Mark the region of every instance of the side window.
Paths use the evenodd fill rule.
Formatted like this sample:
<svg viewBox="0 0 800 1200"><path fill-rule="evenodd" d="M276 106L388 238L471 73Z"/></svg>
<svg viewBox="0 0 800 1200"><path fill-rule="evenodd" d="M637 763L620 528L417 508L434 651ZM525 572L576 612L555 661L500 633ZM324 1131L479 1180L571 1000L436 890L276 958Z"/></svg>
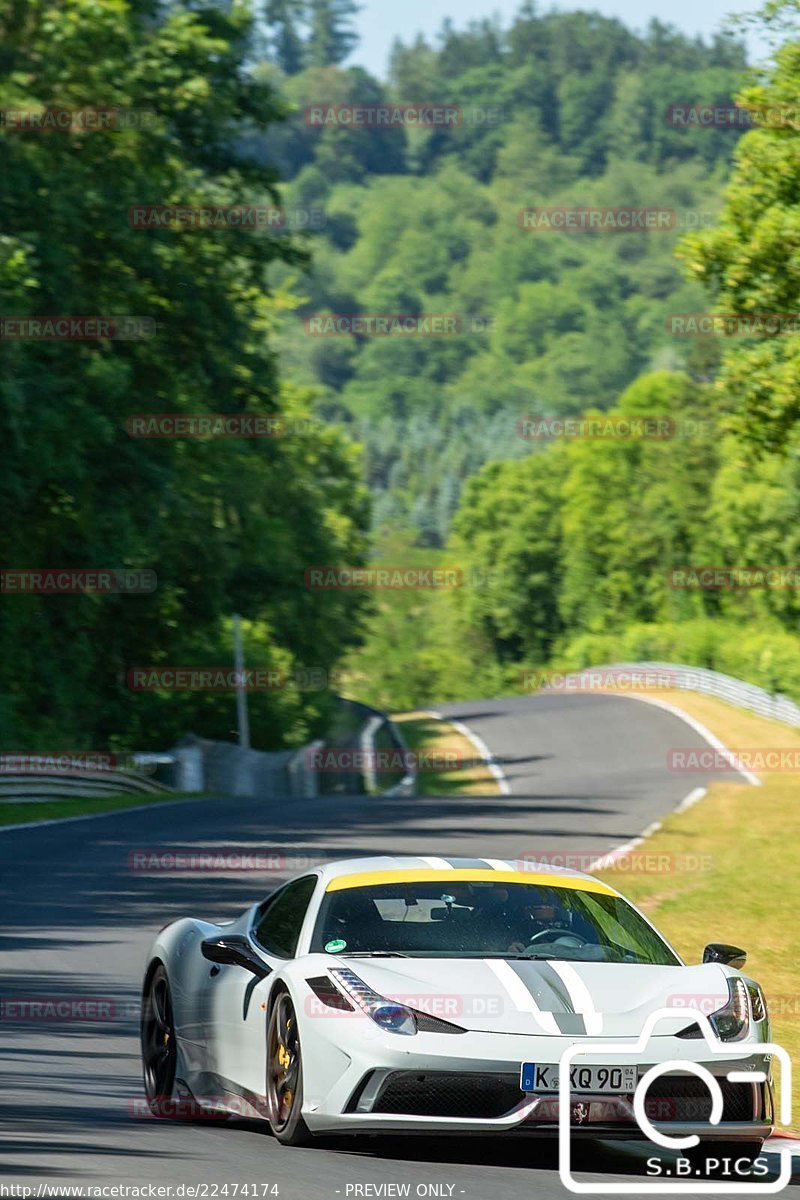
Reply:
<svg viewBox="0 0 800 1200"><path fill-rule="evenodd" d="M308 906L317 884L317 876L310 876L290 883L280 890L268 904L255 929L255 937L265 949L280 957L291 958L294 954Z"/></svg>

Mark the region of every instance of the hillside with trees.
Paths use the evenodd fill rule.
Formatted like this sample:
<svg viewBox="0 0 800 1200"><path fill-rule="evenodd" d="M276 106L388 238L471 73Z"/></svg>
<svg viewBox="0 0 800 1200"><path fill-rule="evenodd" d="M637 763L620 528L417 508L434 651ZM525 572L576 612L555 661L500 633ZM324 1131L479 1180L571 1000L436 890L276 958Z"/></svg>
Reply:
<svg viewBox="0 0 800 1200"><path fill-rule="evenodd" d="M327 419L344 423L364 445L376 527L405 525L419 545L444 546L465 483L486 460L528 457L532 447L517 436L517 421L526 414L575 414L592 405L607 409L640 373L652 368L687 370L695 379L708 379L716 367L716 346L672 339L663 326L668 313L702 308L704 290L687 279L673 252L683 231L715 222L737 130L671 128L666 114L673 103L727 104L745 76L742 45L722 36L707 45L656 22L639 38L617 21L586 12L541 14L526 4L506 30L487 20L460 31L447 24L437 43L396 44L385 82L339 64L345 52L346 13L340 13L338 49L321 64L311 11L305 27L285 5L272 29L270 59L259 68L296 109L288 121L265 134L260 152L281 170L290 202L324 208L328 225L313 242L313 266L296 287L303 301L284 324L279 344L286 370L319 391L318 409ZM647 234L534 232L520 228L519 213L528 206L639 206L675 210L675 226ZM455 105L460 123L446 129L309 127L305 113L314 104L380 104L414 101ZM319 313L449 313L460 318L461 334L448 337L312 337L302 318ZM282 282L297 278L288 271L275 274Z"/></svg>
<svg viewBox="0 0 800 1200"><path fill-rule="evenodd" d="M719 667L800 698L797 588L706 589L674 584L674 571L693 566L797 566L799 356L796 336L672 337L670 313L793 313L797 307L800 177L798 122L790 110L800 89L800 47L791 0L770 4L765 18L784 39L772 71L754 77L735 38L694 39L655 21L640 35L594 12L541 12L527 2L507 27L488 20L395 46L385 80L353 65L357 7L351 0L268 0L244 7L71 0L55 9L7 5L1 13L0 105L7 110L107 105L150 112L155 120L135 129L28 133L2 128L0 299L3 317L99 313L147 317L149 335L125 340L39 341L0 337L1 559L9 566L149 568L159 586L142 596L3 596L0 629L0 738L10 748L163 745L186 730L231 737L231 696L189 692L132 694L125 681L130 666L230 663L232 614L243 615L250 664L281 671L285 686L250 698L256 745L297 745L326 723L331 689L303 687L304 672L392 708L515 687L520 667L657 656ZM132 229L128 209L150 204L282 205L325 214L321 231ZM304 586L307 566L370 561L457 563L465 585L450 592L384 595ZM272 439L132 440L126 426L134 413L219 413L280 416L293 434ZM362 129L308 120L311 106L405 104L453 105L461 115L453 126ZM675 220L648 231L526 229L521 211L557 206L671 210ZM668 418L674 433L665 439L532 440L524 421L592 413L613 419ZM450 314L458 324L449 336L311 336L309 320L322 314ZM790 111L782 123L751 128L678 127L666 115L673 104L727 106L739 102Z"/></svg>

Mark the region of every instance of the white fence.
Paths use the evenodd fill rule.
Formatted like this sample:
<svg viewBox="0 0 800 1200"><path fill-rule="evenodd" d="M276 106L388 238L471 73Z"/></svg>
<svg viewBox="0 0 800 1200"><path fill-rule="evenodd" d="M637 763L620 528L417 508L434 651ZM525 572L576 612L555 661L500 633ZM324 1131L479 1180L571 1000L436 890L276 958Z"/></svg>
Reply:
<svg viewBox="0 0 800 1200"><path fill-rule="evenodd" d="M800 728L800 706L786 696L773 694L755 685L749 684L731 676L704 668L661 662L642 661L634 663L622 663L610 664L570 673L572 677L589 676L595 672L640 673L646 678L652 677L653 682L644 686L671 686L678 689L698 692L716 697L761 716Z"/></svg>

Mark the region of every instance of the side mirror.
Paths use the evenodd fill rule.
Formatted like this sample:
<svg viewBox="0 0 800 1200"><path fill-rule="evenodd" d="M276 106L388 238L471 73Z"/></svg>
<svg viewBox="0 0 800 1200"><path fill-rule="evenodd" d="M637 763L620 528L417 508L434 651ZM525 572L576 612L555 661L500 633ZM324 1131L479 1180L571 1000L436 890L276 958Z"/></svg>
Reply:
<svg viewBox="0 0 800 1200"><path fill-rule="evenodd" d="M201 952L204 958L214 963L226 965L238 965L252 972L257 978L264 979L272 970L257 955L246 938L240 935L205 938L200 945Z"/></svg>
<svg viewBox="0 0 800 1200"><path fill-rule="evenodd" d="M746 951L728 944L711 943L706 946L703 953L703 963L719 963L739 969L744 967L747 956Z"/></svg>

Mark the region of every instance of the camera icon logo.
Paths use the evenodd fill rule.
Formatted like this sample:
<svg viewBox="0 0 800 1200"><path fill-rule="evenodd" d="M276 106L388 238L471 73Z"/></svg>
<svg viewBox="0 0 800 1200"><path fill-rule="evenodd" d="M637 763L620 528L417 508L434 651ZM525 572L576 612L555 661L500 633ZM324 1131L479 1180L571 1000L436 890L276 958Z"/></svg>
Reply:
<svg viewBox="0 0 800 1200"><path fill-rule="evenodd" d="M686 1192L714 1194L770 1194L783 1190L792 1178L792 1154L790 1149L780 1149L780 1172L777 1179L765 1184L733 1181L700 1181L690 1177L668 1181L602 1182L583 1183L572 1174L571 1153L571 1123L584 1124L579 1111L588 1105L572 1103L570 1096L570 1069L577 1059L589 1056L594 1060L603 1057L624 1061L644 1051L658 1024L663 1020L674 1021L675 1008L662 1008L649 1015L638 1041L576 1043L564 1050L559 1061L559 1174L564 1187L572 1193L582 1195L666 1194ZM634 1093L633 1105L634 1115L644 1137L665 1149L679 1151L696 1147L701 1140L695 1133L675 1138L656 1129L646 1112L647 1091L656 1079L671 1071L687 1072L703 1080L711 1097L710 1125L718 1125L722 1118L724 1098L717 1078L704 1064L674 1058L650 1067L639 1080ZM780 1086L777 1123L787 1128L791 1123L791 1059L785 1048L772 1042L738 1044L722 1042L716 1035L707 1015L694 1011L693 1018L700 1028L709 1054L726 1058L776 1058L780 1064ZM767 1081L767 1070L728 1070L726 1078L732 1082L757 1083Z"/></svg>

